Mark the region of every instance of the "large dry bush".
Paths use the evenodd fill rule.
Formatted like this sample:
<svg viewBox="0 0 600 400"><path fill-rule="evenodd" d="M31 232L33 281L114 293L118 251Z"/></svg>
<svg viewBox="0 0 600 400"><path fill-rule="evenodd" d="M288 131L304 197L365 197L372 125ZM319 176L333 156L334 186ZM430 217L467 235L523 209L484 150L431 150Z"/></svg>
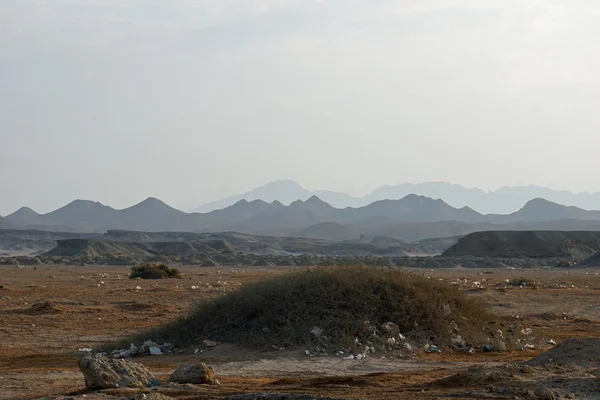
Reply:
<svg viewBox="0 0 600 400"><path fill-rule="evenodd" d="M131 272L129 276L130 279L134 279L138 278L145 279L154 279L177 278L181 278L179 270L175 268L170 268L163 264L153 264L150 263L133 266L131 268Z"/></svg>
<svg viewBox="0 0 600 400"><path fill-rule="evenodd" d="M205 339L224 341L257 348L276 346L290 347L318 342L322 347L324 338L317 339L311 332L314 326L321 327L331 348L344 346L356 338L363 341L371 340L373 333L365 328L365 320L374 328L391 321L399 325L402 333L415 343L431 342L439 344L449 343L458 334L469 341L476 342L484 337L484 328L494 317L483 303L444 283L424 278L396 268L384 267L336 267L332 268L318 268L294 272L246 284L238 290L199 305L188 317L142 335L144 339L162 340L182 346L198 343Z"/></svg>

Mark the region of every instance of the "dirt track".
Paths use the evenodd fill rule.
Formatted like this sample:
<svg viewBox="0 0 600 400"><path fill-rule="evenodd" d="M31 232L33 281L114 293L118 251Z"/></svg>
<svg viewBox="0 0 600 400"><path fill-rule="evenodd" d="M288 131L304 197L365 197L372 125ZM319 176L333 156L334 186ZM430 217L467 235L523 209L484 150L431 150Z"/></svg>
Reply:
<svg viewBox="0 0 600 400"><path fill-rule="evenodd" d="M0 287L0 398L30 398L79 392L84 389L83 379L76 366L80 348L92 347L171 320L187 313L195 301L212 297L234 288L245 281L284 270L252 267L228 268L182 268L184 280L141 281L127 279L128 268L120 267L5 267L1 270ZM193 348L173 355L136 359L164 379L182 362L205 360L216 369L222 384L220 388L175 388L168 391L171 396L187 398L216 398L227 394L268 391L303 392L341 398L366 398L370 399L489 398L482 394L485 388L448 387L430 384L435 380L447 377L472 365L492 366L528 360L541 351L537 350L468 354L445 351L441 354L418 354L415 358L376 354L365 360L346 361L334 356L307 357L302 350L261 352L250 351L223 344L213 350L194 355ZM595 337L600 327L600 279L595 270L576 270L566 274L564 270L492 270L438 270L414 272L456 284L471 295L482 297L508 322L531 328L538 342L552 339L558 342L571 337ZM533 277L539 281L538 289L507 287L504 281L515 277ZM104 392L101 396L131 394L127 391ZM87 399L98 395L88 394Z"/></svg>

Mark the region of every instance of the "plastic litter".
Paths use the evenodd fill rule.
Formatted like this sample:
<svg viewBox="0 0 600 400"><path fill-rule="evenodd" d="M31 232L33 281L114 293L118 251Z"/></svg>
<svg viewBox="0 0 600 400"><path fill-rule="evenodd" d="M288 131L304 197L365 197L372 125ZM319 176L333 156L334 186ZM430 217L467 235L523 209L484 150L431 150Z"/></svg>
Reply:
<svg viewBox="0 0 600 400"><path fill-rule="evenodd" d="M428 353L440 353L442 352L440 348L434 345L432 345L428 344L424 346L425 351Z"/></svg>

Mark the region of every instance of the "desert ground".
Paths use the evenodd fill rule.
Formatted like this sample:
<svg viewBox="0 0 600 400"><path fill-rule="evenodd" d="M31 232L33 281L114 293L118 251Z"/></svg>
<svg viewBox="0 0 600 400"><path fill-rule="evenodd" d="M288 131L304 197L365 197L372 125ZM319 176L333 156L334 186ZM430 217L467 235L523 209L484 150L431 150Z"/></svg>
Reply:
<svg viewBox="0 0 600 400"><path fill-rule="evenodd" d="M546 366L524 368L522 364L569 338L597 338L600 325L600 270L592 269L440 269L432 270L414 269L414 273L435 279L440 279L486 301L502 318L504 324L532 330L528 335L535 349L513 347L504 352L461 352L443 349L441 353L411 352L374 353L362 360L346 360L336 354L308 356L303 348L259 351L245 349L226 343L195 353L196 348L180 349L168 355L135 358L163 381L181 364L203 361L214 368L220 381L221 386L166 385L154 390L177 399L216 399L235 394L264 392L302 393L340 399L439 399L542 398L534 390L540 382L568 398L600 398L592 364L568 367ZM150 393L152 389L113 389L97 392L87 391L76 362L85 348L97 348L104 344L167 322L189 313L195 303L235 289L245 282L289 270L277 267L180 267L184 279L128 280L129 268L105 266L5 266L0 271L0 399L64 398L111 399L131 397L140 393ZM536 288L511 286L505 281L514 278L529 278L537 281Z"/></svg>

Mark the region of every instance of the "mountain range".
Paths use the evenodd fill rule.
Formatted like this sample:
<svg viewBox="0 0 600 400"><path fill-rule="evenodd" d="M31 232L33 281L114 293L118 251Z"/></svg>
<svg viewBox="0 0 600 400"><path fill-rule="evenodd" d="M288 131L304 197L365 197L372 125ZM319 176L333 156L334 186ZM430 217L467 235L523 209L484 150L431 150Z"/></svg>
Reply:
<svg viewBox="0 0 600 400"><path fill-rule="evenodd" d="M600 209L600 192L592 193L574 193L567 191L560 191L538 186L503 187L494 191L487 192L477 188L466 188L462 186L445 182L407 183L394 186L384 186L362 197L354 197L344 193L324 190L311 191L304 188L292 180L279 180L254 189L248 192L205 204L192 211L203 213L225 208L243 199L250 201L255 200L262 200L268 202L278 201L287 206L297 200L306 200L312 196L316 196L336 208L354 207L362 207L380 200L399 200L410 194L415 194L437 199L442 199L448 204L456 208L469 207L483 214L508 214L518 210L528 201L538 198L543 198L556 203L570 206L574 206L588 210Z"/></svg>
<svg viewBox="0 0 600 400"><path fill-rule="evenodd" d="M267 202L260 200L241 200L226 208L206 213L186 213L169 206L158 199L149 198L136 205L120 210L92 201L76 200L61 208L46 214L39 214L33 210L24 207L0 221L14 228L69 232L102 233L110 229L155 232L221 232L232 231L260 235L321 238L334 240L355 239L362 236L395 238L407 242L430 238L458 236L481 230L600 230L600 211L588 211L577 207L565 206L542 199L533 199L517 211L509 214L482 214L468 207L454 208L442 200L412 194L398 200L381 200L362 207L336 208L316 196L303 200L297 200L286 206L279 201Z"/></svg>

